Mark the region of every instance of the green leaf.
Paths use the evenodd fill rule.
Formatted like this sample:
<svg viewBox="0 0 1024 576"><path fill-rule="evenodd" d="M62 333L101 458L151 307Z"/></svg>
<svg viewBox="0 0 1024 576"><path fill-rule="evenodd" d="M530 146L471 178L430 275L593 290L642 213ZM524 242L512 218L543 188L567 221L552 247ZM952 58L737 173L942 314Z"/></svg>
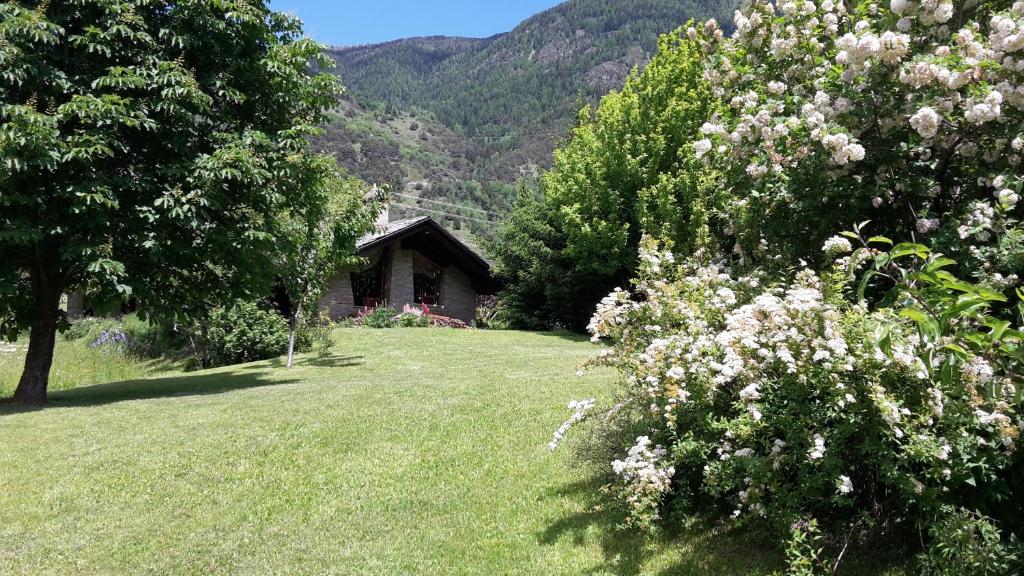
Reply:
<svg viewBox="0 0 1024 576"><path fill-rule="evenodd" d="M890 252L890 257L893 259L897 259L912 255L922 259L927 258L930 253L930 249L924 245L908 243L903 243L895 246Z"/></svg>
<svg viewBox="0 0 1024 576"><path fill-rule="evenodd" d="M966 358L970 354L967 350L960 346L956 344L950 344L944 345L944 349L951 351L955 353L962 358Z"/></svg>
<svg viewBox="0 0 1024 576"><path fill-rule="evenodd" d="M865 298L865 294L868 286L871 280L875 277L880 273L874 270L870 270L865 273L860 282L857 292L857 296L859 301L863 301Z"/></svg>
<svg viewBox="0 0 1024 576"><path fill-rule="evenodd" d="M950 266L956 265L956 261L945 257L938 257L928 262L924 269L931 272L934 272Z"/></svg>

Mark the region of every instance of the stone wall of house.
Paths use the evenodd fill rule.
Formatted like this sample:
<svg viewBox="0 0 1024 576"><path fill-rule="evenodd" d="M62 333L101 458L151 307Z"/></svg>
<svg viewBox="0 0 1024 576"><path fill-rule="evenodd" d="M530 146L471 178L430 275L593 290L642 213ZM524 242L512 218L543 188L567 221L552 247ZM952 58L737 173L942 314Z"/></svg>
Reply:
<svg viewBox="0 0 1024 576"><path fill-rule="evenodd" d="M460 270L452 265L442 270L440 287L441 305L431 309L432 313L459 319L469 323L474 319L477 302L477 295L469 278ZM387 298L388 305L400 312L406 305L419 306L415 304L414 267L415 252L401 249L396 245L391 255L390 282L390 293ZM335 320L346 318L355 314L360 310L354 301L351 283L351 271L346 269L340 271L329 283L319 304L320 309Z"/></svg>
<svg viewBox="0 0 1024 576"><path fill-rule="evenodd" d="M473 321L477 305L477 294L473 287L471 280L458 268L449 266L442 271L440 288L442 309L441 314L469 323Z"/></svg>
<svg viewBox="0 0 1024 576"><path fill-rule="evenodd" d="M401 312L406 304L412 304L415 298L414 289L414 251L404 250L397 244L393 248L390 278L390 294L388 298L389 305Z"/></svg>
<svg viewBox="0 0 1024 576"><path fill-rule="evenodd" d="M319 309L333 320L344 319L354 314L357 309L354 302L350 270L344 268L333 278L329 282L319 303Z"/></svg>

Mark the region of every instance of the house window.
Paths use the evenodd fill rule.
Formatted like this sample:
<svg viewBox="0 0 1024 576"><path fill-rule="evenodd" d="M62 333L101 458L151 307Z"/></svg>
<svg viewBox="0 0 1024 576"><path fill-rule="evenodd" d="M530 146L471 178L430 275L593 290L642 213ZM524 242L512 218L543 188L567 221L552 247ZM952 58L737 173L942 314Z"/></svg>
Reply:
<svg viewBox="0 0 1024 576"><path fill-rule="evenodd" d="M441 269L432 262L417 255L414 261L414 289L415 303L420 304L425 304L429 306L440 304Z"/></svg>
<svg viewBox="0 0 1024 576"><path fill-rule="evenodd" d="M384 258L379 258L374 262L362 270L351 272L351 281L355 305L367 308L376 308L384 304L383 290L384 280Z"/></svg>

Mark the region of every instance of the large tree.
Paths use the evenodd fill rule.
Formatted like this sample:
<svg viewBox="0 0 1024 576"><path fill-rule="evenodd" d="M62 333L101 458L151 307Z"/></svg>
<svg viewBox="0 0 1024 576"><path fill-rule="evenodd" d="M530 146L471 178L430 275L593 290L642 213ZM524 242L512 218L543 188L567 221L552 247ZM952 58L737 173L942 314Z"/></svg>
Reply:
<svg viewBox="0 0 1024 576"><path fill-rule="evenodd" d="M501 302L514 324L529 328L562 326L582 330L587 324L598 301L614 287L627 285L635 273L640 237L646 233L673 240L680 251L697 250L706 221L704 204L705 176L690 144L699 136L701 126L717 106L709 84L703 79L699 48L679 31L662 37L659 52L645 69L632 73L621 92L604 97L596 111L584 110L570 140L554 153L554 167L542 177L540 202L528 195L521 196L515 210L491 247L496 260L496 273L506 282Z"/></svg>
<svg viewBox="0 0 1024 576"><path fill-rule="evenodd" d="M28 351L15 402L44 403L55 338L64 319L59 307L62 294L84 287L111 288L144 301L147 314L169 317L197 315L231 296L246 296L265 289L280 260L277 239L283 236L281 214L301 210L318 195L300 193L309 183L307 141L341 89L332 75L310 73L310 63L327 65L320 46L302 37L299 20L270 11L262 0L52 0L0 3L0 329L9 338L30 327Z"/></svg>

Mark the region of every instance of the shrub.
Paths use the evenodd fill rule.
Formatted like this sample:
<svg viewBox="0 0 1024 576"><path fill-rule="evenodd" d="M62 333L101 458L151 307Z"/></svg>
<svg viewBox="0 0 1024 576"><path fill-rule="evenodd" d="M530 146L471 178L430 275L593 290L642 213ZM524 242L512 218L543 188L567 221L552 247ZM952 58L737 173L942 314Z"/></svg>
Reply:
<svg viewBox="0 0 1024 576"><path fill-rule="evenodd" d="M925 554L921 556L920 575L925 576L959 576L969 574L973 576L992 576L1020 574L1024 571L1024 550L1015 538L1004 541L999 529L990 519L968 511L946 506L938 519L928 530L932 540Z"/></svg>
<svg viewBox="0 0 1024 576"><path fill-rule="evenodd" d="M493 296L481 296L478 300L478 305L475 311L474 320L475 327L480 329L503 330L508 329L510 325L507 319L508 313L504 308L500 306L497 298Z"/></svg>
<svg viewBox="0 0 1024 576"><path fill-rule="evenodd" d="M954 264L920 245L900 245L887 252L866 244L822 276L805 269L788 281L770 284L758 273L736 278L723 265L676 264L673 255L646 242L636 294L616 290L601 303L590 325L596 340L609 337L613 343L600 360L619 368L626 391L626 402L649 410L642 420L647 432L612 466L618 480L611 489L630 506L630 523L646 526L657 519L670 494L689 508L711 501L741 522L766 522L782 535L796 522L812 521L830 534L869 532L872 526L901 527L930 526L946 507L995 506L1015 497L1006 488L1022 425L1019 380L1023 335L991 314L1007 298L983 287L964 282L944 270ZM861 297L874 287L889 295L872 308ZM828 242L832 257L853 247L847 238ZM886 246L887 240L876 238L870 244ZM843 298L856 291L855 303Z"/></svg>
<svg viewBox="0 0 1024 576"><path fill-rule="evenodd" d="M101 332L114 328L117 324L116 320L104 318L85 317L71 322L62 334L63 338L68 341L87 339L93 341L98 338Z"/></svg>
<svg viewBox="0 0 1024 576"><path fill-rule="evenodd" d="M414 311L405 311L398 318L398 326L405 328L423 328L431 326L430 316L421 312L418 313Z"/></svg>
<svg viewBox="0 0 1024 576"><path fill-rule="evenodd" d="M276 312L266 309L255 303L239 301L232 306L218 309L210 316L201 350L201 357L197 359L199 366L206 368L250 362L278 357L287 352L288 338L288 323Z"/></svg>
<svg viewBox="0 0 1024 576"><path fill-rule="evenodd" d="M122 352L141 358L180 358L188 348L186 335L181 328L173 324L152 319L148 321L140 318L135 313L118 318L82 318L71 323L62 335L67 341L84 340L93 343L99 341L104 333L111 334L117 332L123 333L129 345L119 347Z"/></svg>
<svg viewBox="0 0 1024 576"><path fill-rule="evenodd" d="M320 357L325 357L334 345L332 334L335 324L325 314L315 318L311 318L302 323L297 334L296 351L302 353L313 353Z"/></svg>
<svg viewBox="0 0 1024 576"><path fill-rule="evenodd" d="M386 307L379 307L361 315L361 324L366 327L376 329L394 328L398 325L398 321L396 320L397 312L394 308Z"/></svg>

